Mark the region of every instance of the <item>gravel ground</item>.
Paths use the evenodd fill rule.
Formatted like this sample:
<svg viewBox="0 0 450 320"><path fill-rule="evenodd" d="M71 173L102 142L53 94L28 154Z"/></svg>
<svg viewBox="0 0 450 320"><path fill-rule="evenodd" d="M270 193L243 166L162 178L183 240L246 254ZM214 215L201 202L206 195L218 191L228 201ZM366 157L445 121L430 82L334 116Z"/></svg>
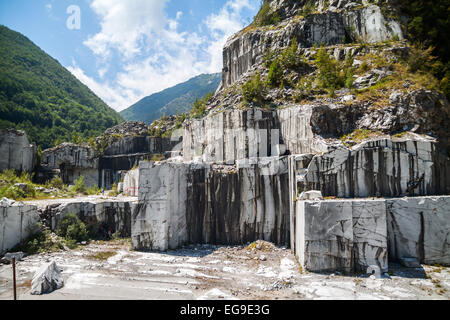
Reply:
<svg viewBox="0 0 450 320"><path fill-rule="evenodd" d="M258 242L246 247L190 246L179 250L162 253L154 253L136 252L131 250L129 240L103 242L92 242L75 250L26 257L17 264L18 286L18 299L48 299L52 300L67 299L77 300L96 299L172 299L176 300L193 299L238 299L243 300L264 299L344 299L349 300L398 299L439 299L450 300L450 268L427 266L415 269L407 269L395 264L390 264L390 278L372 279L366 275L358 276L346 276L339 274L323 274L302 272L289 249L278 248L267 242ZM33 296L29 293L33 274L42 264L54 260L63 268L64 287L52 293L40 296ZM12 299L12 271L10 265L0 265L0 299Z"/></svg>

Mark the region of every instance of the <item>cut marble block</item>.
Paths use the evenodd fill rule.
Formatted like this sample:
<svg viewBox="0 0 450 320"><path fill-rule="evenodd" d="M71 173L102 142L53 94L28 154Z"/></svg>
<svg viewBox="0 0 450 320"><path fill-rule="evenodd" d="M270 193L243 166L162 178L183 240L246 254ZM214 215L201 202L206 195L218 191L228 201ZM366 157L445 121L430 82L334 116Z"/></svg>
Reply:
<svg viewBox="0 0 450 320"><path fill-rule="evenodd" d="M0 254L2 254L13 248L23 240L25 240L31 233L35 231L36 224L39 219L38 211L36 206L28 205L24 205L23 203L11 202L13 204L9 204L0 206Z"/></svg>
<svg viewBox="0 0 450 320"><path fill-rule="evenodd" d="M387 204L387 211L390 258L394 260L400 260L404 258L415 258L420 262L426 264L450 264L450 196L442 196L440 197L429 197L409 198L386 200Z"/></svg>
<svg viewBox="0 0 450 320"><path fill-rule="evenodd" d="M382 270L387 270L387 233L385 200L347 200L343 201L297 201L297 221L295 251L301 265L309 271L328 271L341 270L346 272L355 271L365 272L369 266L377 266Z"/></svg>
<svg viewBox="0 0 450 320"><path fill-rule="evenodd" d="M298 201L297 220L297 233L296 247L297 255L302 266L311 271L329 271L338 270L351 271L352 265L352 249L353 245L352 216L352 207L351 202L344 201L338 202L329 202L321 201L317 202L307 201Z"/></svg>
<svg viewBox="0 0 450 320"><path fill-rule="evenodd" d="M378 266L381 271L387 271L388 267L387 236L386 209L386 202L383 200L374 200L372 201L352 201L353 227L353 246L355 270L362 272L366 272L367 268L374 265Z"/></svg>
<svg viewBox="0 0 450 320"><path fill-rule="evenodd" d="M137 210L133 213L132 222L132 244L134 249L141 250L161 250L174 249L180 246L187 240L186 221L186 210L187 166L182 164L175 164L169 163L160 165L150 162L140 164L140 175L139 202Z"/></svg>

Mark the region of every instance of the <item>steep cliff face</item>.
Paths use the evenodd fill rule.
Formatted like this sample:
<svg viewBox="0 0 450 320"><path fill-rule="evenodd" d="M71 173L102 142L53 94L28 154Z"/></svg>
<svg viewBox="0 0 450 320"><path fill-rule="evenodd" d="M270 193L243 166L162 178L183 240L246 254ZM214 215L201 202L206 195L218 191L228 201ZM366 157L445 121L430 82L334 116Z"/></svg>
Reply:
<svg viewBox="0 0 450 320"><path fill-rule="evenodd" d="M273 26L261 27L250 26L228 40L223 50L223 59L224 65L222 73L222 87L226 88L236 82L240 77L263 61L263 55L269 50L275 50L284 48L290 45L292 40L296 38L299 48L309 48L313 46L326 46L363 41L369 43L382 42L393 38L403 39L400 22L389 19L383 15L381 8L375 5L370 5L359 8L355 0L349 7L350 1L340 1L337 7L330 6L325 10L322 2L314 5L314 13L303 17L303 7L293 1L272 1L272 6L276 12L281 12L280 16L284 18L281 22Z"/></svg>

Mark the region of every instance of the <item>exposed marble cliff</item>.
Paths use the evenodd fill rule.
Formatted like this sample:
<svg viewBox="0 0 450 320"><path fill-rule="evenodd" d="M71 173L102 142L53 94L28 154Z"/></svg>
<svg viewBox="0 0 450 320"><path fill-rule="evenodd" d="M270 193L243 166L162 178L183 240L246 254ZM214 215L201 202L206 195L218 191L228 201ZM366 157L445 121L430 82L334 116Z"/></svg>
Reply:
<svg viewBox="0 0 450 320"><path fill-rule="evenodd" d="M99 185L98 162L95 151L93 148L86 145L80 145L69 143L63 143L62 145L49 149L43 151L42 162L42 166L49 169L56 169L60 171L60 176L65 184L73 184L80 176L84 177L86 186L90 186Z"/></svg>
<svg viewBox="0 0 450 320"><path fill-rule="evenodd" d="M287 157L279 159L273 158L239 162L237 166L213 166L202 164L174 163L141 163L140 170L139 204L132 221L132 241L134 249L161 250L173 249L188 243L232 244L245 243L259 238L279 244L287 244L289 240L288 198L287 181Z"/></svg>
<svg viewBox="0 0 450 320"><path fill-rule="evenodd" d="M7 169L14 169L18 171L32 172L36 164L36 146L30 143L24 131L12 129L8 129L4 130L0 130L0 172Z"/></svg>
<svg viewBox="0 0 450 320"><path fill-rule="evenodd" d="M403 36L400 25L397 21L390 20L383 15L380 7L376 5L366 6L358 9L351 6L341 8L332 8L302 17L302 10L295 10L299 6L291 1L273 1L272 5L281 16L288 18L273 27L254 28L250 26L231 37L224 46L223 53L223 60L224 64L223 71L222 87L226 88L235 82L255 65L262 63L264 54L269 50L275 50L289 46L294 37L301 48L309 48L315 45L332 45L349 43L361 40L368 43L384 41L396 37L402 40Z"/></svg>

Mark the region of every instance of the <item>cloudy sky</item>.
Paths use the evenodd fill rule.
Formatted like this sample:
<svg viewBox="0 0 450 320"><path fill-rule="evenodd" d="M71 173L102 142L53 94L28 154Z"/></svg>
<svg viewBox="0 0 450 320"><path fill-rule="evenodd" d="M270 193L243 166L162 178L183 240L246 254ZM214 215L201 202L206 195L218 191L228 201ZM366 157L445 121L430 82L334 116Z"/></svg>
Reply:
<svg viewBox="0 0 450 320"><path fill-rule="evenodd" d="M222 48L227 38L251 22L259 7L261 0L0 0L0 23L26 36L63 65L114 109L121 111L146 96L185 81L194 76L204 73L220 72L222 68Z"/></svg>

